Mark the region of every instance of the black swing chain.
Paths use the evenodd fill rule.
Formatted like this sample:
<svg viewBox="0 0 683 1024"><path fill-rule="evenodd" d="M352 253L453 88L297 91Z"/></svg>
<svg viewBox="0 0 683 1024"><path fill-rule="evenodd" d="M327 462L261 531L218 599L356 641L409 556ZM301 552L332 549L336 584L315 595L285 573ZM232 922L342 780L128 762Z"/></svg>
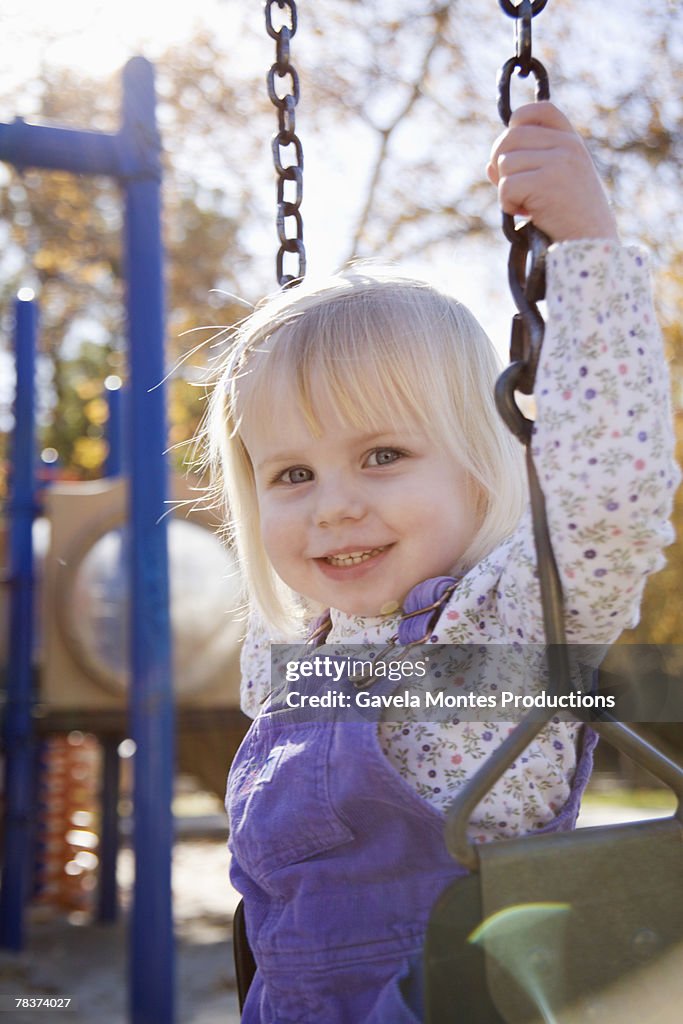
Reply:
<svg viewBox="0 0 683 1024"><path fill-rule="evenodd" d="M496 382L495 397L499 413L510 430L525 446L530 498L550 675L562 688L570 685L570 670L565 648L566 642L563 592L548 526L545 502L532 455L533 422L526 418L515 401L515 391L532 395L546 325L537 305L545 296L546 276L545 271L546 253L551 240L529 220L517 225L512 215L503 214L503 231L511 246L508 263L509 284L518 312L513 318L510 346L510 364ZM532 74L536 82L536 100L548 100L550 94L548 74L544 66L531 53L531 20L547 5L547 0L523 0L514 6L509 0L498 0L505 13L516 19L516 55L503 64L498 76L498 111L506 127L511 117L510 87L513 73L517 69L522 79Z"/></svg>
<svg viewBox="0 0 683 1024"><path fill-rule="evenodd" d="M518 313L513 317L510 345L511 364L501 376L496 387L496 399L499 411L510 430L526 445L530 444L532 424L520 411L514 399L515 390L532 395L545 326L537 304L545 297L545 257L550 239L529 221L516 225L513 215L503 214L503 231L511 246L508 263L509 284ZM550 99L549 75L542 63L532 56L532 19L544 9L549 0L522 0L517 5L508 0L498 0L505 14L515 19L516 54L502 65L498 74L498 113L507 127L512 114L510 93L513 74L517 70L521 79L533 75L536 84L535 95L536 101Z"/></svg>
<svg viewBox="0 0 683 1024"><path fill-rule="evenodd" d="M563 592L548 525L544 497L532 455L533 423L525 417L515 402L515 390L532 395L545 324L536 304L545 294L545 254L550 240L529 221L516 226L513 217L503 214L503 230L511 245L508 267L510 286L518 312L513 318L510 352L511 364L497 379L495 395L499 413L510 430L525 446L527 471L546 645L548 676L554 692L568 693L572 684L571 668L567 654ZM467 833L467 825L473 811L511 763L525 750L551 715L552 711L544 719L531 712L490 756L447 809L445 831L447 846L453 857L474 871L479 870L479 857L476 846L471 846ZM546 6L547 0L522 0L517 6L506 0L498 0L505 13L516 19L516 54L502 66L498 79L498 110L506 126L511 118L510 85L513 72L518 69L521 78L533 74L536 80L536 99L549 99L548 77L544 67L531 56L531 19Z"/></svg>
<svg viewBox="0 0 683 1024"><path fill-rule="evenodd" d="M304 278L306 270L306 257L303 239L303 223L300 209L303 189L303 148L295 129L295 111L300 95L299 77L296 70L290 62L290 41L297 29L297 10L295 0L265 0L265 18L268 35L276 41L276 60L267 74L268 95L278 112L278 130L272 138L273 160L277 178L277 229L280 245L276 259L277 284L284 288L294 285ZM297 272L293 274L284 273L285 253L295 254L297 258ZM284 14L283 24L277 30L273 24L273 9L276 5ZM281 97L276 90L276 77L281 80L288 79L289 90ZM288 223L295 230L292 235L288 235Z"/></svg>

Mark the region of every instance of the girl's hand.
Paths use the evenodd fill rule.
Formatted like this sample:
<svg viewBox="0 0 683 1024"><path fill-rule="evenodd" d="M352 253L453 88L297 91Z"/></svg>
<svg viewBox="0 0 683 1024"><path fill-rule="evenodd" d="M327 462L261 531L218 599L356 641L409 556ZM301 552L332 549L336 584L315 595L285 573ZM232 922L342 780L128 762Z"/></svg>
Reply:
<svg viewBox="0 0 683 1024"><path fill-rule="evenodd" d="M513 112L509 126L494 144L487 170L488 177L498 188L500 206L505 213L530 217L534 224L555 241L594 238L618 240L616 224L602 185L585 145L563 113L549 101L543 101L522 106Z"/></svg>

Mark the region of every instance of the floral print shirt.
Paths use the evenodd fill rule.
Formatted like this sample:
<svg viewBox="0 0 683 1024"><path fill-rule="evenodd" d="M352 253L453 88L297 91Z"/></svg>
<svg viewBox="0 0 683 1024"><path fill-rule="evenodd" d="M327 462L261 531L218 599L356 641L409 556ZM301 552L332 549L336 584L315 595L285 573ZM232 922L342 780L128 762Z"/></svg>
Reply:
<svg viewBox="0 0 683 1024"><path fill-rule="evenodd" d="M669 520L679 473L674 461L668 375L652 303L646 255L640 248L593 240L560 243L550 248L547 259L548 322L536 382L536 418L532 450L546 499L548 520L565 596L567 637L570 643L603 645L614 642L623 629L636 625L645 578L665 564L662 549L674 539ZM543 644L544 635L531 520L528 511L515 532L462 578L440 615L432 640L441 644ZM477 807L469 825L472 840L483 841L526 833L551 821L568 797L575 768L578 724L553 719ZM383 752L409 784L437 809L444 810L458 789L513 727L510 723L448 720L435 723L411 719L406 711L405 721L382 721L378 727ZM270 682L270 644L267 630L253 617L242 651L242 708L254 718ZM375 618L355 617L331 608L332 627L325 643L385 643L397 630L398 614Z"/></svg>

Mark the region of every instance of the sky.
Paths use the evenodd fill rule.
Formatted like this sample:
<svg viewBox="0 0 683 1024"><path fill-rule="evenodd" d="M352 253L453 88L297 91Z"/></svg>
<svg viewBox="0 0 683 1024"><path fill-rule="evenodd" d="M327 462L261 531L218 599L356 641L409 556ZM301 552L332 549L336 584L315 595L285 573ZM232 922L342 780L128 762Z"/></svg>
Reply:
<svg viewBox="0 0 683 1024"><path fill-rule="evenodd" d="M209 24L219 36L229 36L233 27L231 12L253 4L256 18L262 20L262 0L193 0L189 3L152 0L0 0L0 32L5 58L0 64L0 90L25 79L43 62L74 67L87 75L109 76L138 51L153 59L170 45L191 37L198 26ZM346 253L334 251L335 242L348 243L343 226L335 228L331 218L348 219L353 198L362 195L363 184L352 161L335 161L313 138L303 137L307 160L303 210L310 269L331 270ZM596 59L605 61L605 82L612 78L617 66L621 82L647 59L647 12L656 2L674 7L681 0L611 0L599 6L591 0L571 0L576 10L575 26L605 39ZM443 285L466 278L468 285L467 301L502 351L506 349L511 302L491 302L491 292L504 272L504 248L501 244L493 271L486 254L460 250L447 260L447 266L425 269ZM512 51L513 23L501 13L494 21L495 36L482 38L475 21L464 22L463 30L471 34L477 65L485 67L485 80L491 80L490 103L495 104L494 70ZM264 32L256 53L247 51L243 38L232 50L235 60L266 67L275 48ZM254 245L258 251L276 246L273 226L253 225ZM328 190L316 190L315 182L333 183L339 177L337 211L321 206ZM568 46L577 68L577 81L581 80L581 62L590 57L575 37ZM534 41L543 51L543 24L552 19L552 2L543 17L534 22ZM272 174L268 154L263 168L255 168L269 188ZM32 97L26 95L27 110L3 111L0 120L31 111ZM303 29L307 6L315 0L299 0L300 21ZM311 98L303 96L298 123L305 124L306 104ZM409 273L421 274L420 261L403 267ZM476 159L483 167L485 153L467 153L467 159ZM301 60L302 32L292 44ZM369 4L385 5L392 0L368 0ZM642 47L635 42L635 29L639 29ZM498 0L478 0L495 8ZM618 55L637 55L637 61Z"/></svg>
<svg viewBox="0 0 683 1024"><path fill-rule="evenodd" d="M170 44L191 36L197 22L216 23L227 19L231 0L193 0L189 3L170 2L162 3L157 0L36 0L3 0L0 17L4 53L15 55L12 62L4 61L3 78L24 77L28 66L37 67L42 59L50 63L79 67L87 75L109 75L137 51L153 56ZM47 34L54 36L46 45Z"/></svg>
<svg viewBox="0 0 683 1024"><path fill-rule="evenodd" d="M13 58L0 63L0 92L27 79L43 63L73 67L87 75L106 77L119 70L134 53L142 53L152 61L170 45L191 37L198 26L210 24L220 36L231 31L230 7L253 2L258 19L262 20L262 0L194 0L190 3L167 2L162 5L158 0L2 0L0 7L0 33L4 52ZM362 160L357 168L347 162L342 170L314 140L303 138L306 154L306 180L303 210L309 270L330 273L346 255L346 229L353 201L363 194ZM492 336L499 337L501 354L506 349L510 308L497 313L492 306L487 291L488 271L477 258L463 252L455 254L441 280L439 268L425 266L419 261L401 265L407 273L430 276L446 288L448 278L458 280L467 275L469 304ZM330 210L323 191L316 197L315 181L339 177L339 226L334 226L335 211ZM266 68L275 44L264 35L261 49L255 55L245 51L243 43L234 48L234 60L256 61ZM253 237L256 248L267 247L272 234L273 255L277 247L274 225L254 225ZM493 78L496 58L506 56L512 40L512 22L503 18L504 32L501 37L505 48L491 57L492 104L494 100ZM1 112L0 120L9 120L15 115L31 117L35 99L26 93L24 108ZM299 0L300 21L304 18L307 0ZM263 174L269 178L273 173L269 162ZM343 250L335 251L335 242L343 246Z"/></svg>

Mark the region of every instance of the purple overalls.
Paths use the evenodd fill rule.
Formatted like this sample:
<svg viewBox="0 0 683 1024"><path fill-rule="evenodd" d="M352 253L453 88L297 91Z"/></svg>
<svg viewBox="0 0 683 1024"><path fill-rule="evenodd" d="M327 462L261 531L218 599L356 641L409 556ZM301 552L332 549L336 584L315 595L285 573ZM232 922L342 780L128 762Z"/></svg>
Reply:
<svg viewBox="0 0 683 1024"><path fill-rule="evenodd" d="M243 895L247 933L258 967L243 1010L242 1024L417 1024L423 1018L420 985L422 945L430 910L443 888L467 871L448 855L443 836L444 818L401 777L380 748L376 721L304 720L295 712L264 710L252 725L233 762L225 801L230 818L231 880ZM586 729L570 799L553 821L538 832L557 831L574 827L581 794L590 774L595 734ZM440 576L415 587L406 600L405 612L429 606L454 580ZM430 616L419 616L401 621L399 644L405 644L423 637ZM371 692L389 692L397 684L378 679Z"/></svg>

